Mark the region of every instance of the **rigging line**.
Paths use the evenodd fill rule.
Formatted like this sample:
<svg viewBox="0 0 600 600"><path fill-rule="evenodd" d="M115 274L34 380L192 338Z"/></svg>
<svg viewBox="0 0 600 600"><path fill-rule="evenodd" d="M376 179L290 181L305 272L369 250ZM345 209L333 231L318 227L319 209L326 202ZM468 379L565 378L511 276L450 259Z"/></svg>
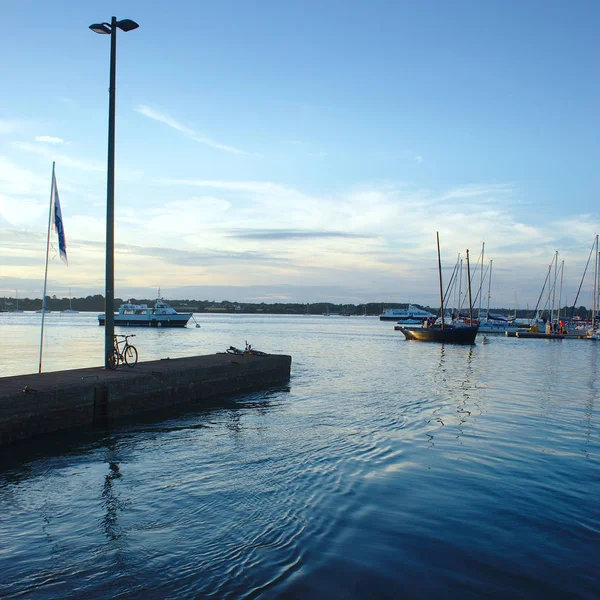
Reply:
<svg viewBox="0 0 600 600"><path fill-rule="evenodd" d="M474 304L477 304L477 302L479 295L482 290L482 288L481 284L477 292L474 299ZM482 282L485 281L486 275L487 277L488 269L490 267L486 267L485 271L483 273Z"/></svg>
<svg viewBox="0 0 600 600"><path fill-rule="evenodd" d="M537 312L539 305L547 283L549 278L549 270L548 272L545 279L544 284L541 291L539 296L535 307L532 313L530 318L534 318L533 317Z"/></svg>
<svg viewBox="0 0 600 600"><path fill-rule="evenodd" d="M458 261L454 267L453 271L444 295L444 304L446 304L447 297L448 297L455 282L455 278L457 270L458 265Z"/></svg>
<svg viewBox="0 0 600 600"><path fill-rule="evenodd" d="M570 317L570 321L574 320L573 319L575 307L580 293L590 260L596 244L596 238L595 238L590 251L586 265L575 299L574 299Z"/></svg>

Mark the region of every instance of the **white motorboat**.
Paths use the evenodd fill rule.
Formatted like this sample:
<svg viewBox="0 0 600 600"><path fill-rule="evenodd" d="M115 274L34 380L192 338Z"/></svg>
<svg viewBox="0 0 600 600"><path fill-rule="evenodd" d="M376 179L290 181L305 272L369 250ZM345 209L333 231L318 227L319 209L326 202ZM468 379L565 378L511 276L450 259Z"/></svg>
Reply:
<svg viewBox="0 0 600 600"><path fill-rule="evenodd" d="M135 326L158 327L185 327L192 316L192 313L179 313L174 309L165 301L159 297L152 308L145 304L135 304L131 301L122 305L121 306L118 313L114 315L114 324L117 326ZM104 313L98 316L99 325L104 327L106 318Z"/></svg>
<svg viewBox="0 0 600 600"><path fill-rule="evenodd" d="M380 320L394 320L399 323L401 322L406 323L409 319L413 322L421 323L428 318L435 318L437 315L425 311L414 305L409 305L407 309L395 309L397 308L384 309L380 316Z"/></svg>
<svg viewBox="0 0 600 600"><path fill-rule="evenodd" d="M517 332L519 328L515 323L507 320L493 319L487 319L481 321L479 325L479 333L485 334L496 333L504 335Z"/></svg>

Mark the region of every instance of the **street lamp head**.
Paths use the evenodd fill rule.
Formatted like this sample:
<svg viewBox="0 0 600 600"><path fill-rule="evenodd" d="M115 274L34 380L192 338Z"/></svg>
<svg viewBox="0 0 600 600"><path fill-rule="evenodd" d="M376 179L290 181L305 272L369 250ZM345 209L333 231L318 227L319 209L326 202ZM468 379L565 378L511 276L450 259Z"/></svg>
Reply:
<svg viewBox="0 0 600 600"><path fill-rule="evenodd" d="M93 24L89 26L90 29L96 33L101 34L109 34L112 32L108 23L101 23L99 24Z"/></svg>
<svg viewBox="0 0 600 600"><path fill-rule="evenodd" d="M119 20L116 24L120 29L126 32L133 30L139 27L138 23L132 20L128 19Z"/></svg>

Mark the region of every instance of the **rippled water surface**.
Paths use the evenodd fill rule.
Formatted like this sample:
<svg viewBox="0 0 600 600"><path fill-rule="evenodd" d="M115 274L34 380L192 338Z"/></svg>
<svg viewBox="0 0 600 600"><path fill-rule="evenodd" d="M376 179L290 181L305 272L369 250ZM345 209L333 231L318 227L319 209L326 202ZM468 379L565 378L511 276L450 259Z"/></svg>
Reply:
<svg viewBox="0 0 600 600"><path fill-rule="evenodd" d="M293 355L291 381L279 389L227 398L209 409L172 412L115 425L106 430L73 432L3 450L0 471L0 598L245 598L430 598L596 598L600 597L600 427L598 421L599 343L580 340L524 340L488 336L488 342L469 347L408 342L386 322L367 317L267 316L195 316L202 327L182 330L133 330L141 360L213 353L249 342L259 350ZM91 313L67 316L52 313L48 318L43 366L48 370L98 365L101 361L104 333ZM0 315L0 365L3 375L37 371L40 315Z"/></svg>

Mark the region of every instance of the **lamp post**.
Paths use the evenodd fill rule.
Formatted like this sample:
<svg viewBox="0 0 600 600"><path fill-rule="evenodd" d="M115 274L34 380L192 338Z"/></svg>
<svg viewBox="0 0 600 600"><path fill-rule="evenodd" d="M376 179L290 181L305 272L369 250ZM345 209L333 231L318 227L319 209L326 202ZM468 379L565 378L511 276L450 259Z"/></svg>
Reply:
<svg viewBox="0 0 600 600"><path fill-rule="evenodd" d="M137 23L129 19L118 20L113 16L110 23L91 24L89 28L97 34L110 34L111 38L110 67L109 108L108 153L107 182L106 260L105 275L105 339L104 364L105 368L109 368L113 360L114 334L114 168L115 146L115 103L116 81L116 38L117 28L127 32L140 27Z"/></svg>

